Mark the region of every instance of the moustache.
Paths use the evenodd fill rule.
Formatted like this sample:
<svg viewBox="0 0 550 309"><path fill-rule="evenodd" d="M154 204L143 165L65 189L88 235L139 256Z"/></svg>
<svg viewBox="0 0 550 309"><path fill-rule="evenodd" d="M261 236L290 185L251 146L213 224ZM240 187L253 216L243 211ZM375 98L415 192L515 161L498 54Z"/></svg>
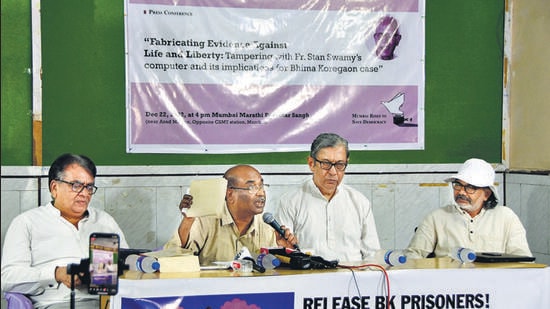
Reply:
<svg viewBox="0 0 550 309"><path fill-rule="evenodd" d="M464 195L460 194L459 194L455 197L455 201L458 202L459 200L463 200L469 202L467 203L471 203L471 199L468 197Z"/></svg>
<svg viewBox="0 0 550 309"><path fill-rule="evenodd" d="M256 202L260 202L265 203L266 202L266 198L264 197L260 197L256 199Z"/></svg>

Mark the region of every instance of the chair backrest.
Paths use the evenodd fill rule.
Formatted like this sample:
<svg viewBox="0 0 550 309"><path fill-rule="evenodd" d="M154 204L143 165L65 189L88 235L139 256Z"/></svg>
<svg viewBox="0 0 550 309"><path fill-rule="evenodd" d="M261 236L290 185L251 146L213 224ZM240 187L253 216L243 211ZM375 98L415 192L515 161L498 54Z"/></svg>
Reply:
<svg viewBox="0 0 550 309"><path fill-rule="evenodd" d="M25 295L20 293L12 292L4 292L4 295L7 302L7 309L32 309L33 307L31 300Z"/></svg>

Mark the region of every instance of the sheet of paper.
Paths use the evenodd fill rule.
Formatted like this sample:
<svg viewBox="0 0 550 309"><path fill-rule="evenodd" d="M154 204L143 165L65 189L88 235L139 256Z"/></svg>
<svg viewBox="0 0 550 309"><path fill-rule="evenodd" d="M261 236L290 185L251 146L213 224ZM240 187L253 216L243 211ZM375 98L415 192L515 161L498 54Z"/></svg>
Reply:
<svg viewBox="0 0 550 309"><path fill-rule="evenodd" d="M173 248L164 249L157 251L148 252L141 254L143 255L152 256L157 258L162 257L168 257L186 255L193 255L193 251L189 249L186 249L178 247L171 247Z"/></svg>
<svg viewBox="0 0 550 309"><path fill-rule="evenodd" d="M225 205L225 197L227 185L227 180L222 177L218 178L199 180L192 180L190 187L189 194L193 196L193 203L187 211L187 216L196 217L214 215L219 217Z"/></svg>

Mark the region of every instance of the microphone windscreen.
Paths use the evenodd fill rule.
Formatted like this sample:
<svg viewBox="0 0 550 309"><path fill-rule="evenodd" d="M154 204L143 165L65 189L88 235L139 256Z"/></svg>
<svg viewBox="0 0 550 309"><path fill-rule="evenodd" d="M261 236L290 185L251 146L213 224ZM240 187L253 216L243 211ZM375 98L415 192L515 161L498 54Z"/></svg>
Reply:
<svg viewBox="0 0 550 309"><path fill-rule="evenodd" d="M263 215L263 221L268 224L271 224L275 219L271 213L267 212L266 211Z"/></svg>

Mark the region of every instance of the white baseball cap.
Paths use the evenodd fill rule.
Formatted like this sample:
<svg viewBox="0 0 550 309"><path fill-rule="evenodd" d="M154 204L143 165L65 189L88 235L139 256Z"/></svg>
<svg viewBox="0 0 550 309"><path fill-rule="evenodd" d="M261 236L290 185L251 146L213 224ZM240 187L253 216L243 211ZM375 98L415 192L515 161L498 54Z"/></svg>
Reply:
<svg viewBox="0 0 550 309"><path fill-rule="evenodd" d="M492 166L488 163L481 159L473 158L464 162L457 174L454 175L449 178L445 179L446 182L451 182L457 179L459 179L469 184L479 187L489 187L492 191L496 199L500 201L499 196L495 186L494 187L495 176L495 172Z"/></svg>

